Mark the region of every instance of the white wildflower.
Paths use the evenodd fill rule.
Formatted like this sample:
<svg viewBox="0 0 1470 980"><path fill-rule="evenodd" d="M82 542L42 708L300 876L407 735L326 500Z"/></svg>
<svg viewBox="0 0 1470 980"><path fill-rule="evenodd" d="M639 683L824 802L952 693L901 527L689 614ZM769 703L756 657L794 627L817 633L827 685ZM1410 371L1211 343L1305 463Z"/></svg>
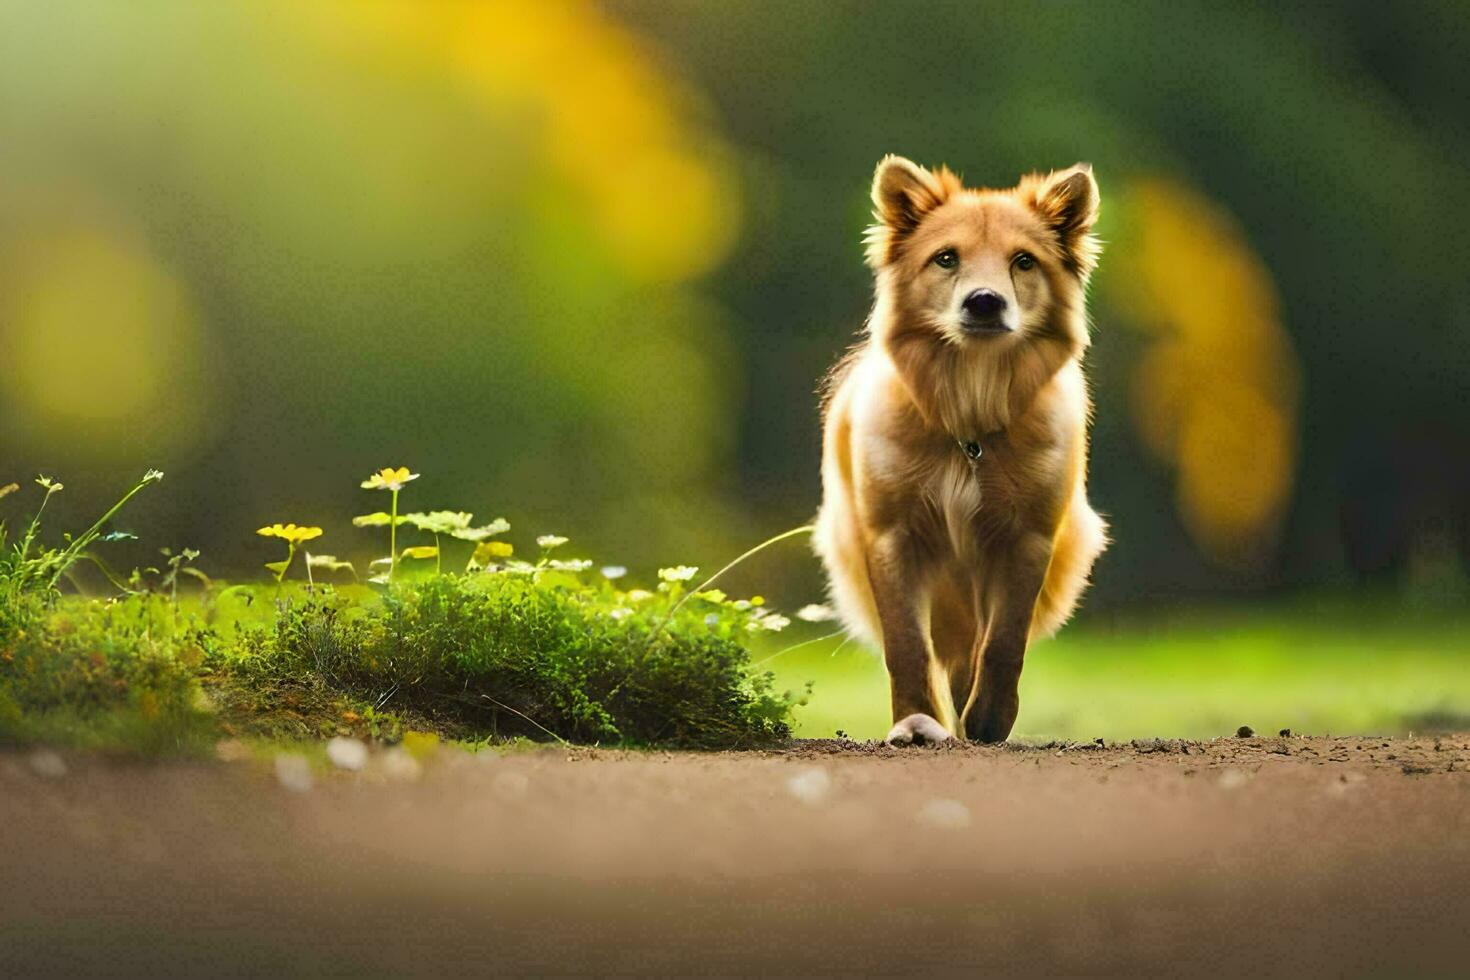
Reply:
<svg viewBox="0 0 1470 980"><path fill-rule="evenodd" d="M589 560L570 560L554 559L547 562L547 567L553 570L578 573L586 570L590 568L593 563Z"/></svg>
<svg viewBox="0 0 1470 980"><path fill-rule="evenodd" d="M812 603L804 606L796 612L796 617L807 622L828 622L836 619L836 613L831 607L825 604Z"/></svg>
<svg viewBox="0 0 1470 980"><path fill-rule="evenodd" d="M790 625L790 619L780 614L773 612L766 612L752 617L751 624L754 628L778 632Z"/></svg>

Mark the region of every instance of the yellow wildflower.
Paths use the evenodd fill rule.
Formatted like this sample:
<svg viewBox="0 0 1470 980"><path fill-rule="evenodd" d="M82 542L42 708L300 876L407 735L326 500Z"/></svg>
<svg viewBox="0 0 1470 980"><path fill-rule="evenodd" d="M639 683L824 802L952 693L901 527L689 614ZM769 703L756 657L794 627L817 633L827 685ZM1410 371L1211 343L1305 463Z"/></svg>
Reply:
<svg viewBox="0 0 1470 980"><path fill-rule="evenodd" d="M418 478L419 474L411 473L407 467L387 467L373 474L360 484L363 489L386 489L394 492L401 490L404 484Z"/></svg>
<svg viewBox="0 0 1470 980"><path fill-rule="evenodd" d="M323 528L312 526L299 526L293 523L283 524L278 523L258 529L257 534L261 536L280 538L293 545L314 539L321 536L323 532Z"/></svg>

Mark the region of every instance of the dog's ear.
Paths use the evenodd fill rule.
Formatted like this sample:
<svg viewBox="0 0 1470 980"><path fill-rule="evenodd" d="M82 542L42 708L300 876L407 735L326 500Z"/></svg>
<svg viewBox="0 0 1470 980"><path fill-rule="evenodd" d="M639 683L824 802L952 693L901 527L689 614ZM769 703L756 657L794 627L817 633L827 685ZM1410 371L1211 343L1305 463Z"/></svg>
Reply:
<svg viewBox="0 0 1470 980"><path fill-rule="evenodd" d="M925 215L946 201L959 187L959 179L946 168L931 171L901 156L889 155L881 160L876 169L872 187L875 224L869 228L866 238L869 262L876 268L894 261L900 252L903 240L916 229Z"/></svg>
<svg viewBox="0 0 1470 980"><path fill-rule="evenodd" d="M1089 163L1078 163L1072 167L1054 172L1043 179L1036 194L1035 209L1056 234L1065 254L1085 279L1096 263L1101 244L1090 234L1099 212L1099 191Z"/></svg>

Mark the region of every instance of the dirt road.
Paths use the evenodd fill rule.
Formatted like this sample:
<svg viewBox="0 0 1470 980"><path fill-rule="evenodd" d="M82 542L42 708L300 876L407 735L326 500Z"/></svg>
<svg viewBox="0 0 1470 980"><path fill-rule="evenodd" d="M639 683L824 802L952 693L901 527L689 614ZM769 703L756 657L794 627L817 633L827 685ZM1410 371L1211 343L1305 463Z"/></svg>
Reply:
<svg viewBox="0 0 1470 980"><path fill-rule="evenodd" d="M801 742L785 752L697 755L547 749L499 756L442 751L421 766L378 751L362 772L284 773L290 790L266 763L129 765L87 758L0 754L0 973L327 974L645 972L1115 974L1462 974L1470 952L1470 735L1410 739L1229 738L1206 743L896 750L841 742Z"/></svg>

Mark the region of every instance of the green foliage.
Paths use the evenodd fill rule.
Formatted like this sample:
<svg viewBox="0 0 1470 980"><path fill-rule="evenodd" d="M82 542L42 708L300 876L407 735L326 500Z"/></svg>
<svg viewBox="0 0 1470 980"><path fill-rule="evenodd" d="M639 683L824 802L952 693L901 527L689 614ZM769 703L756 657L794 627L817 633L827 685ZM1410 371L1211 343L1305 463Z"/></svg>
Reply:
<svg viewBox="0 0 1470 980"><path fill-rule="evenodd" d="M199 698L196 677L210 636L162 595L134 594L109 602L36 603L34 596L22 597L25 627L0 627L0 742L58 742L84 747L123 747L146 755L202 749L213 730L213 722ZM0 616L16 608L11 601L0 601Z"/></svg>
<svg viewBox="0 0 1470 980"><path fill-rule="evenodd" d="M221 586L191 566L199 552L163 550L164 568L139 569L125 582L107 571L123 595L110 601L62 595L56 584L83 557L124 502L159 475L151 473L84 534L48 550L39 543L40 510L61 485L41 479L46 496L22 536L0 561L0 742L51 741L153 754L198 749L222 733L305 738L350 731L367 737L397 739L415 727L469 739L511 735L588 742L712 749L765 744L787 736L796 696L774 692L772 675L752 673L746 648L754 632L782 629L787 621L754 600L731 600L718 590L688 592L695 567L663 568L654 591L615 587L627 570L611 567L593 578L588 560L552 557L567 538L544 534L536 562L513 559L510 545L488 539L510 529L502 518L476 528L465 511L397 515L396 493L413 474L388 468L363 485L394 493L390 531L401 523L468 542L475 549L466 574L377 579L384 591L284 582L296 545L319 535L320 528L276 524L258 533L287 541L289 552L269 590ZM351 568L329 556L307 556L307 568ZM403 549L406 557L437 557L437 543ZM180 574L202 584L179 599ZM229 604L232 617L220 617L223 599L231 594L246 601Z"/></svg>
<svg viewBox="0 0 1470 980"><path fill-rule="evenodd" d="M670 582L653 593L588 584L549 563L530 573L503 571L465 577L437 576L412 584L397 584L378 602L363 606L327 588L283 605L273 627L247 632L227 669L260 682L293 682L335 689L380 708L402 707L460 730L588 742L711 748L767 744L786 736L796 696L774 692L771 674L750 674L745 643L770 618L756 606L705 594L675 608L684 593Z"/></svg>

